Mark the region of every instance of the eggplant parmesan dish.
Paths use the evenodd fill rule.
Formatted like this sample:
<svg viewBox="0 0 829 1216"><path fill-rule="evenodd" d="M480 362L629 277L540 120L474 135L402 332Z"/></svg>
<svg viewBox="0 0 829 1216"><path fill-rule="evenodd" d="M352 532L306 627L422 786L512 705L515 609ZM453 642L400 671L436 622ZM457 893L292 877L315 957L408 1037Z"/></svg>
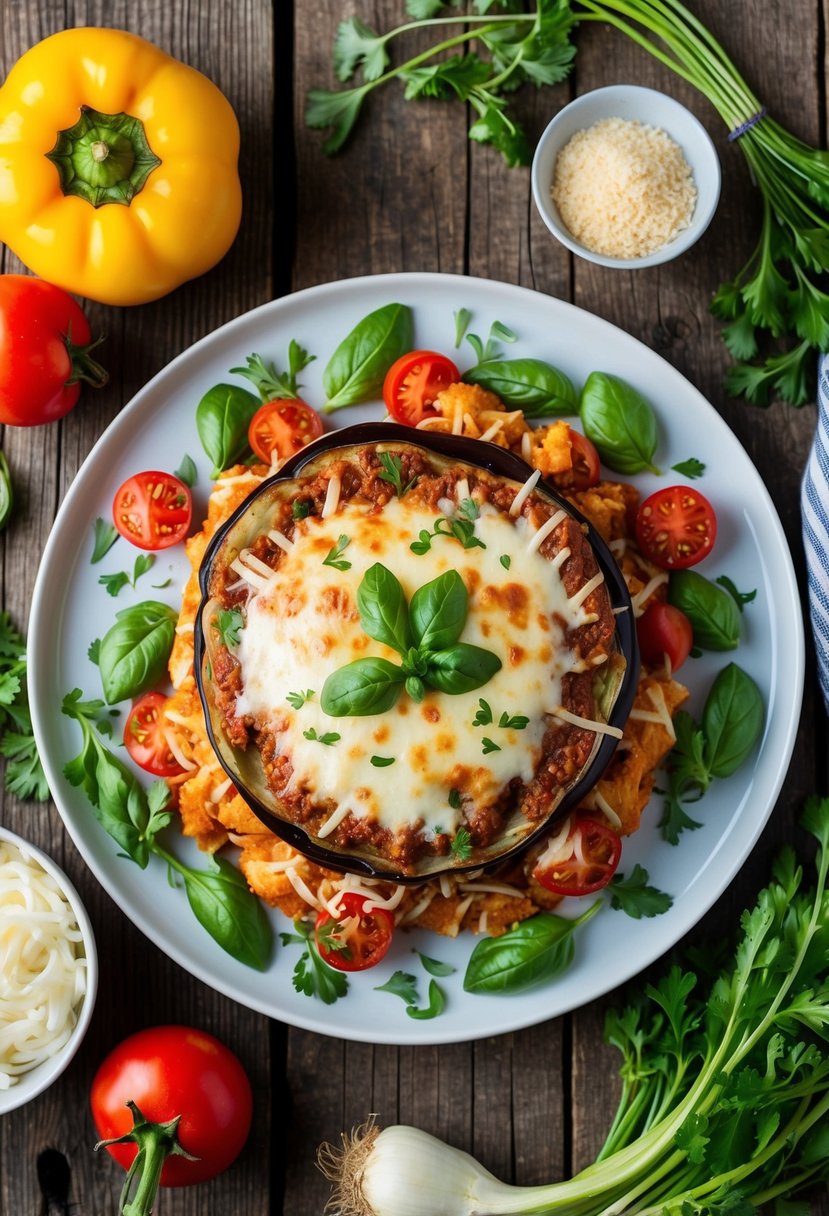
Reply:
<svg viewBox="0 0 829 1216"><path fill-rule="evenodd" d="M183 773L173 780L184 831L211 852L230 842L241 849L240 866L254 893L292 919L317 915L347 895L359 896L403 923L454 935L462 929L497 934L571 892L550 880L564 858L583 856L586 882L619 859L614 843L636 830L659 764L675 742L671 715L688 694L665 667L641 670L630 714L616 724L613 711L627 665L618 645L617 613L641 614L652 600L664 598L667 575L640 557L630 536L639 495L629 484L605 481L580 490L563 478L558 498L537 483L542 475L554 485L569 453L566 423L534 428L475 386L457 385L469 393L465 419L501 412L502 427L481 416L477 430L527 461L523 481L441 453L418 439L338 445L306 459L296 475L272 477L266 466L238 466L218 478L203 529L186 543L193 572L187 585L169 669L174 691L165 708L168 738ZM585 518L617 560L630 598L620 610L589 538ZM259 807L306 835L317 848L299 850ZM599 750L616 748L597 780L589 774ZM370 858L374 868L344 872L343 858ZM200 671L193 670L196 618L202 641Z"/></svg>

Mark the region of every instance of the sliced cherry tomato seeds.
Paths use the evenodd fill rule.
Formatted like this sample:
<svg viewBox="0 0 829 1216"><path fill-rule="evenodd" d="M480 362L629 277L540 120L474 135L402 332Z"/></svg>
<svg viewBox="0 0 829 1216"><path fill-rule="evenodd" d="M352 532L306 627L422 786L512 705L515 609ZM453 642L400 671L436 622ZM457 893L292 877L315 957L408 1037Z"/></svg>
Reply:
<svg viewBox="0 0 829 1216"><path fill-rule="evenodd" d="M401 356L390 368L386 375L383 388L383 398L387 409L395 420L406 425L415 426L426 418L434 416L439 412L433 408L436 397L452 384L460 381L460 372L452 361L440 353L426 350L419 350Z"/></svg>
<svg viewBox="0 0 829 1216"><path fill-rule="evenodd" d="M323 961L336 970L347 972L365 970L379 963L388 951L393 936L394 920L387 910L378 907L365 912L367 901L365 897L352 893L345 893L340 899L339 914L336 918L325 908L318 915L315 928L316 944Z"/></svg>
<svg viewBox="0 0 829 1216"><path fill-rule="evenodd" d="M644 557L662 569L684 569L699 563L711 552L716 538L717 526L716 515L710 502L695 488L688 486L664 487L646 498L639 508L635 524L636 541Z"/></svg>
<svg viewBox="0 0 829 1216"><path fill-rule="evenodd" d="M185 771L174 755L167 740L161 715L167 698L161 692L148 692L136 700L129 713L124 727L124 743L131 759L143 769L156 776L166 778L175 776Z"/></svg>
<svg viewBox="0 0 829 1216"><path fill-rule="evenodd" d="M274 399L263 404L254 415L249 425L248 440L255 455L266 464L272 463L273 459L286 460L323 433L324 426L322 418L312 407L298 399Z"/></svg>
<svg viewBox="0 0 829 1216"><path fill-rule="evenodd" d="M192 514L192 496L186 484L170 473L148 470L128 478L116 492L113 503L113 521L119 533L133 545L146 550L160 550L178 543L185 538L189 530Z"/></svg>

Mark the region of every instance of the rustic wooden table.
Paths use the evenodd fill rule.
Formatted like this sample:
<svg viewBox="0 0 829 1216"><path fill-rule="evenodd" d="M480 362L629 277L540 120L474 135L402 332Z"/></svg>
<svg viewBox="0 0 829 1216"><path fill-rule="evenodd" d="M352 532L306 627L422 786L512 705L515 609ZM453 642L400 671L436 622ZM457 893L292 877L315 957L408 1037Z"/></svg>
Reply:
<svg viewBox="0 0 829 1216"><path fill-rule="evenodd" d="M759 205L742 158L707 102L620 36L596 26L579 32L577 67L568 82L553 89L526 89L518 101L532 139L570 96L609 82L634 82L667 90L691 107L716 139L723 166L723 194L715 221L695 250L671 265L635 273L603 270L571 257L549 237L533 210L528 169L507 169L497 153L468 142L462 105L407 104L396 86L373 98L346 152L333 161L323 157L321 137L302 123L306 89L333 83L330 50L337 21L353 11L383 29L401 20L402 0L349 1L179 0L0 0L0 67L3 72L35 41L68 25L115 26L138 32L208 74L229 97L241 121L245 212L237 242L219 267L155 304L124 310L88 305L93 326L107 333L104 357L113 379L59 424L31 430L7 430L2 439L18 493L14 518L2 537L2 604L24 628L39 556L61 499L97 436L148 378L203 334L260 303L313 284L367 273L422 270L471 274L526 285L597 313L660 352L713 402L750 452L774 498L802 577L797 489L814 423L814 407L757 409L728 399L722 386L727 357L707 306L715 287L741 265L756 238ZM72 1212L99 1216L116 1210L122 1174L107 1155L95 1155L87 1098L93 1071L107 1049L132 1029L165 1021L192 1023L214 1032L238 1052L256 1088L256 1122L249 1143L234 1168L210 1184L162 1195L160 1212L320 1216L329 1188L314 1166L315 1146L376 1111L381 1122L412 1122L470 1151L500 1177L530 1183L563 1176L591 1159L603 1134L615 1088L615 1054L601 1043L603 1001L521 1033L442 1047L399 1048L342 1042L270 1021L213 992L173 963L127 919L86 869L52 805L22 804L4 794L0 822L37 841L65 866L86 900L98 937L103 974L94 1022L82 1050L58 1083L40 1099L0 1121L0 1213L21 1216L39 1211L35 1157L48 1144L63 1151L72 1165ZM825 138L824 9L819 0L694 0L693 8L723 41L771 112L811 143ZM774 849L796 835L795 820L805 795L827 790L825 717L815 695L809 651L806 700L797 746L782 796L761 839L731 887L690 935L699 943L716 937L763 881ZM2 271L21 270L8 250L0 249ZM829 1212L825 1197L816 1197L814 1211Z"/></svg>

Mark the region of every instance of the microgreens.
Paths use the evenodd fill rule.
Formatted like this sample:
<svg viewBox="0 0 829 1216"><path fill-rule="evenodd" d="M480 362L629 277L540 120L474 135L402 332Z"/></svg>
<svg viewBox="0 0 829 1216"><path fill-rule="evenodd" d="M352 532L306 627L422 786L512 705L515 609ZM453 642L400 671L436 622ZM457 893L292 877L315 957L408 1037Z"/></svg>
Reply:
<svg viewBox="0 0 829 1216"><path fill-rule="evenodd" d="M452 788L449 792L447 801L450 807L457 810L461 808L461 796L459 790L456 788Z"/></svg>
<svg viewBox="0 0 829 1216"><path fill-rule="evenodd" d="M310 689L303 690L305 691L289 692L286 696L286 700L295 710L299 710L305 703L313 698L315 694L314 690Z"/></svg>
<svg viewBox="0 0 829 1216"><path fill-rule="evenodd" d="M332 746L341 740L341 734L334 732L327 732L321 735L318 734L315 728L312 727L303 731L303 736L310 741L316 741L327 746Z"/></svg>
<svg viewBox="0 0 829 1216"><path fill-rule="evenodd" d="M418 480L417 476L412 477L404 486L402 479L402 460L397 454L385 451L379 453L379 459L384 471L377 474L379 478L391 484L394 488L398 497L402 497L407 492L412 489Z"/></svg>
<svg viewBox="0 0 829 1216"><path fill-rule="evenodd" d="M511 565L511 557L505 554L500 556L499 561L504 569L509 570Z"/></svg>
<svg viewBox="0 0 829 1216"><path fill-rule="evenodd" d="M456 518L451 520L445 517L439 517L435 522L433 529L431 533L424 529L420 531L418 540L410 544L411 551L418 555L423 555L431 550L432 541L435 537L443 536L457 540L465 550L479 547L484 549L488 546L474 535L474 521Z"/></svg>
<svg viewBox="0 0 829 1216"><path fill-rule="evenodd" d="M135 590L138 579L152 568L155 563L155 557L151 554L139 554L135 560L132 575L125 571L108 574L103 574L99 576L98 582L105 587L110 596L116 597L124 587L130 586Z"/></svg>
<svg viewBox="0 0 829 1216"><path fill-rule="evenodd" d="M482 754L486 755L490 753L502 750L501 747L488 737L482 737Z"/></svg>
<svg viewBox="0 0 829 1216"><path fill-rule="evenodd" d="M298 520L306 518L310 514L311 504L304 500L295 500L292 504L291 511L293 519Z"/></svg>

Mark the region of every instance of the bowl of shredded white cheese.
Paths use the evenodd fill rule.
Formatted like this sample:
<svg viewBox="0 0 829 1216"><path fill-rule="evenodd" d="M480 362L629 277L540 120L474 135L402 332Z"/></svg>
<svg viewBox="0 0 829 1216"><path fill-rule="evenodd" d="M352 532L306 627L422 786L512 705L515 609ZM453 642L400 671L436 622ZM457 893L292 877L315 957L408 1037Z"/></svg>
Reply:
<svg viewBox="0 0 829 1216"><path fill-rule="evenodd" d="M721 180L719 159L712 140L699 120L675 99L650 88L616 84L584 94L559 111L546 128L537 145L532 166L532 187L535 204L548 229L571 251L602 266L631 269L657 265L679 256L694 244L709 226L718 205Z"/></svg>
<svg viewBox="0 0 829 1216"><path fill-rule="evenodd" d="M0 826L0 1115L10 1112L44 1091L65 1069L80 1044L90 1023L97 990L97 954L92 926L78 894L66 875L45 853L7 829Z"/></svg>

